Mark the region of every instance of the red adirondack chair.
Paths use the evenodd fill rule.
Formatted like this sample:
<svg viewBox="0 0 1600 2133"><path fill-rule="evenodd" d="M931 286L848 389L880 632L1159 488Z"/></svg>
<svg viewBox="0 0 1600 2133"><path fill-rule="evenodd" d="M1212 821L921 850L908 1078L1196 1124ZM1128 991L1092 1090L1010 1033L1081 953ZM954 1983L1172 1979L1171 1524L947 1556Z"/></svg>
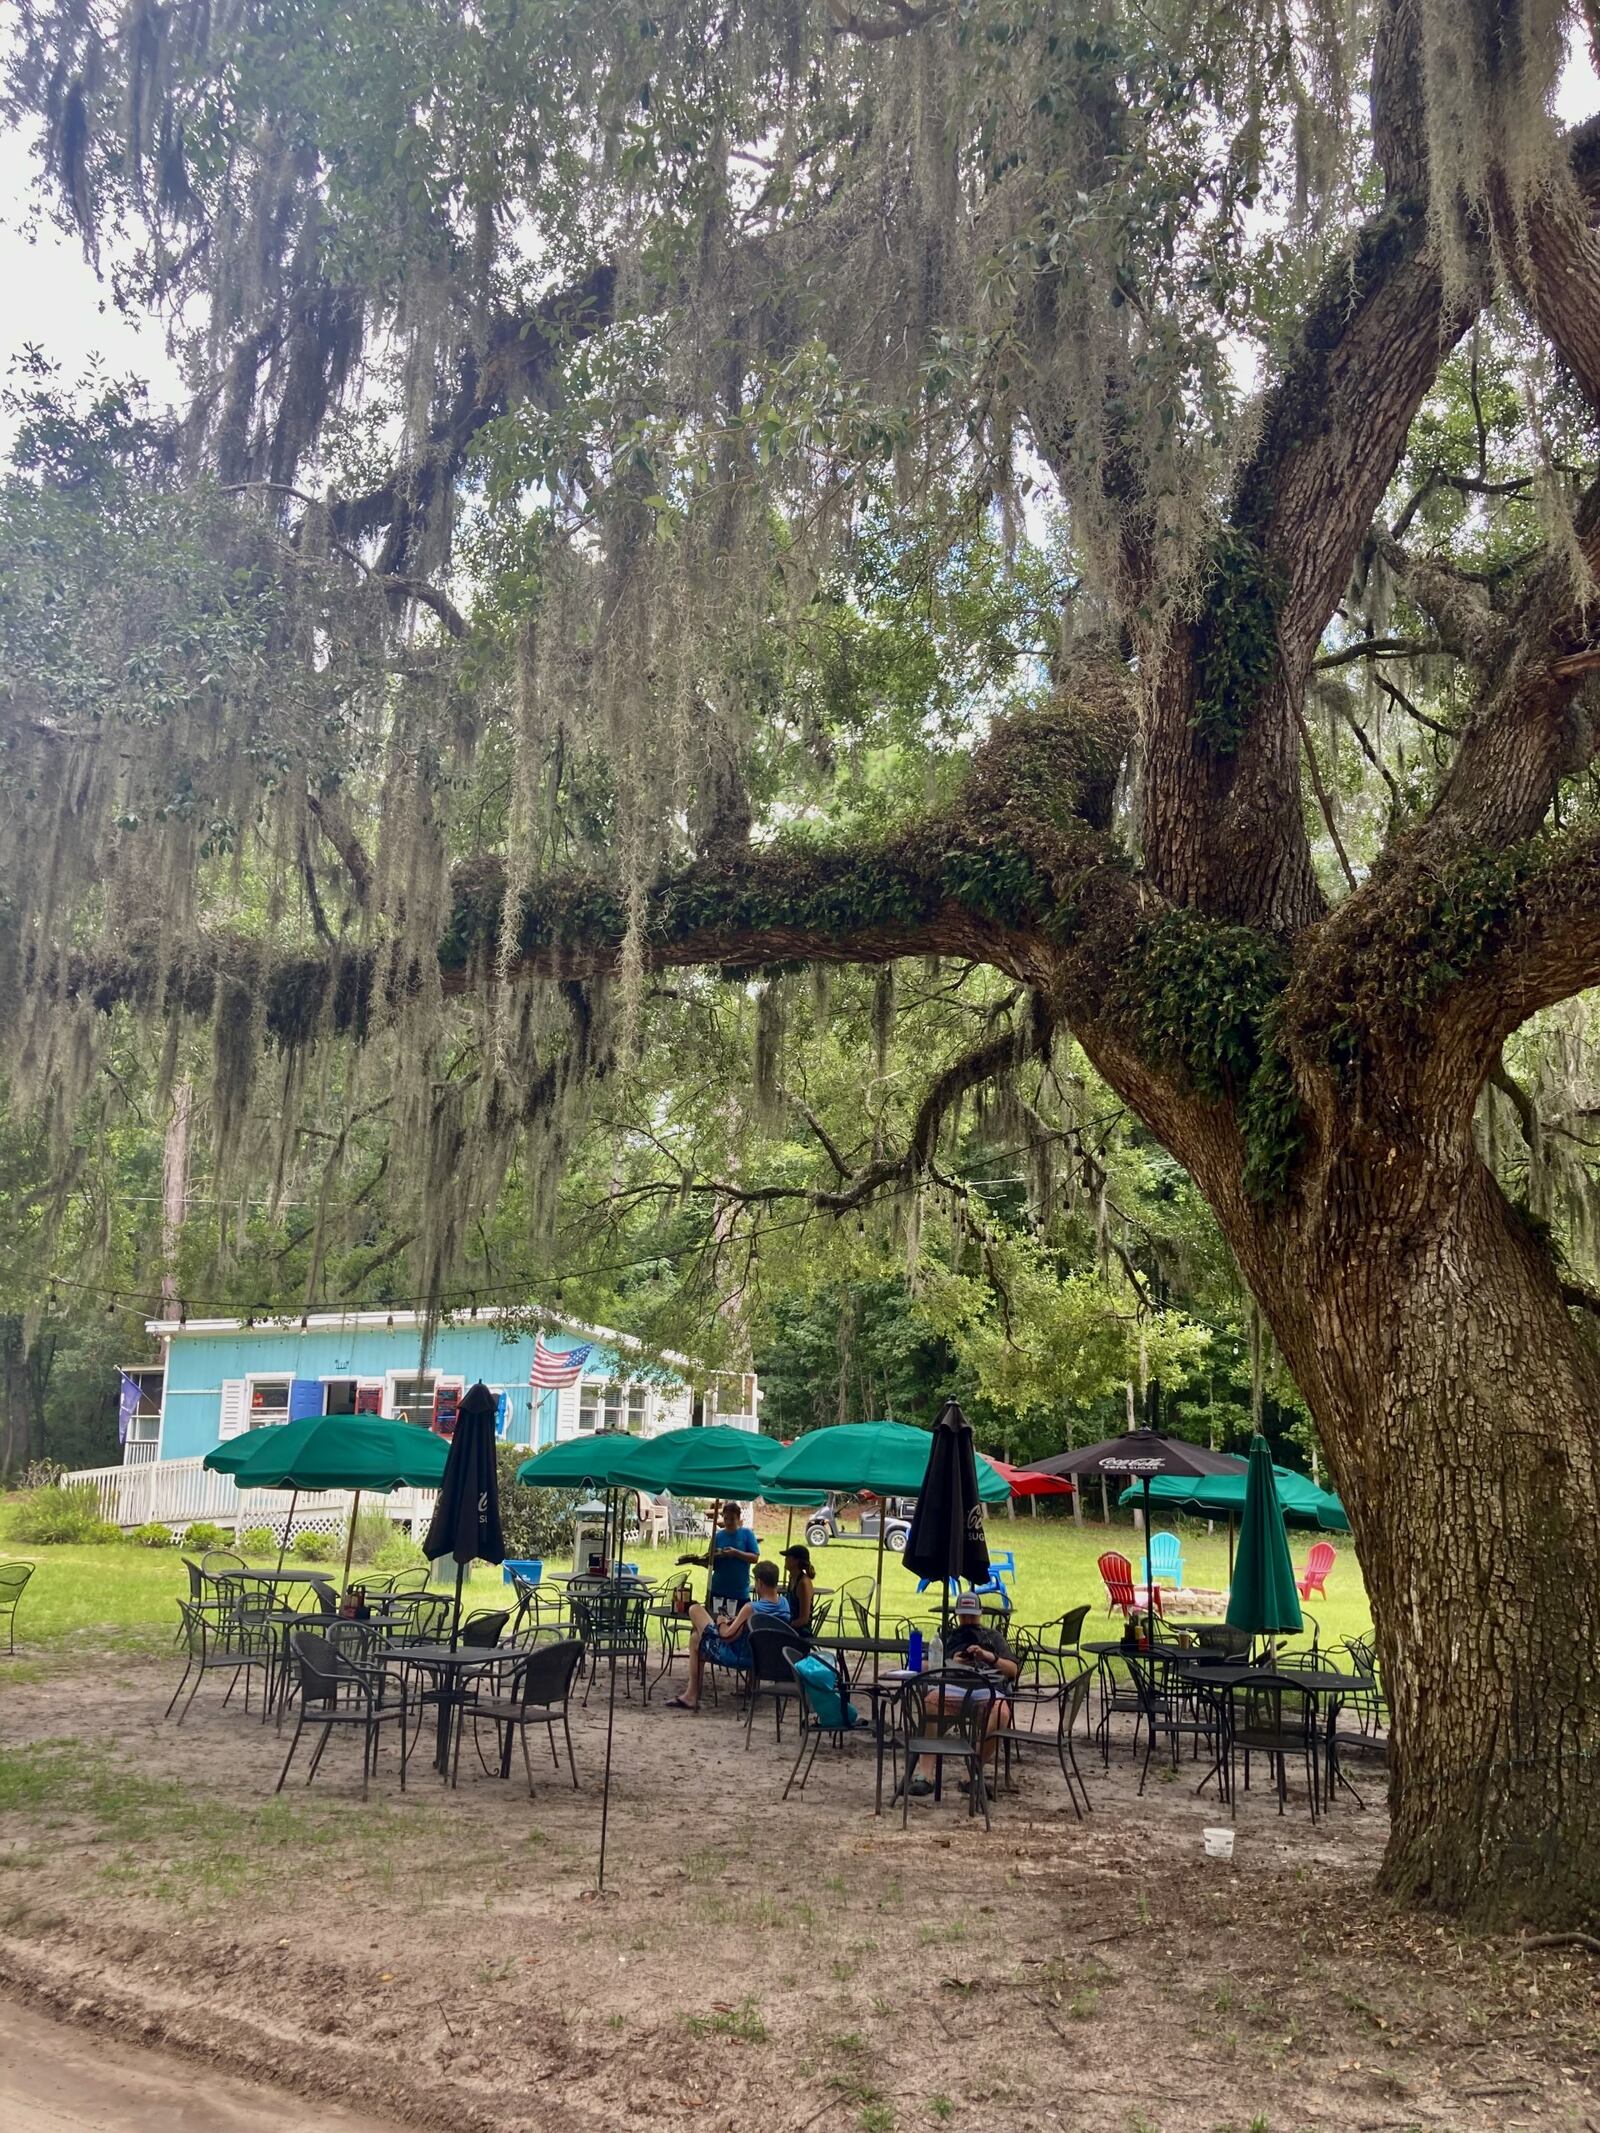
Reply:
<svg viewBox="0 0 1600 2133"><path fill-rule="evenodd" d="M1336 1562L1336 1552L1332 1545L1320 1540L1310 1550L1304 1572L1298 1582L1298 1591L1303 1600L1314 1596L1326 1597L1325 1580Z"/></svg>
<svg viewBox="0 0 1600 2133"><path fill-rule="evenodd" d="M1100 1556L1097 1564L1108 1594L1107 1614L1120 1611L1125 1619L1144 1610L1143 1602L1135 1597L1132 1565L1127 1557L1115 1551L1108 1551ZM1161 1589L1157 1586L1151 1594L1155 1615L1163 1615Z"/></svg>

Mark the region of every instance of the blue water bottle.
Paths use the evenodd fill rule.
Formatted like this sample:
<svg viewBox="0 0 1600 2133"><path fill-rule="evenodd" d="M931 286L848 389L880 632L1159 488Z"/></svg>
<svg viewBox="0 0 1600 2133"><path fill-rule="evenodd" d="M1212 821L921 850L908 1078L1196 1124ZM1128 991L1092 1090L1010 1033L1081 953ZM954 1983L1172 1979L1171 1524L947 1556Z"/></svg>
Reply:
<svg viewBox="0 0 1600 2133"><path fill-rule="evenodd" d="M924 1639L920 1629L913 1628L910 1633L908 1643L908 1670L913 1673L921 1673L923 1666Z"/></svg>

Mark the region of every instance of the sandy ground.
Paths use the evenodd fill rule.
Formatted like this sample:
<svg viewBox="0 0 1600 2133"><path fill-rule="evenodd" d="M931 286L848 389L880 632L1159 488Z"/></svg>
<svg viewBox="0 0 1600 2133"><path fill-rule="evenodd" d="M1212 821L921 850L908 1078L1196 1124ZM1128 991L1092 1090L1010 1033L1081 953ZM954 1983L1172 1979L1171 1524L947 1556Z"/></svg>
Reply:
<svg viewBox="0 0 1600 2133"><path fill-rule="evenodd" d="M631 2126L773 2133L897 2133L945 2125L964 2133L1091 2128L1097 2133L1517 2133L1522 2127L1600 2133L1600 1967L1570 1949L1532 1953L1393 1914L1371 1893L1385 1815L1345 1803L1314 1830L1299 1800L1281 1820L1265 1791L1241 1799L1234 1864L1204 1858L1200 1831L1219 1817L1188 1766L1140 1798L1125 1746L1106 1772L1082 1750L1094 1813L1079 1825L1050 1760L1034 1761L986 1835L957 1802L915 1803L910 1831L871 1813L871 1754L823 1755L803 1799L779 1800L788 1765L763 1712L749 1753L734 1713L618 1705L607 1895L593 1893L605 1720L601 1692L576 1722L580 1790L536 1760L537 1798L475 1770L450 1794L419 1756L403 1798L391 1756L363 1806L354 1745L335 1742L315 1783L271 1797L285 1743L205 1687L183 1728L160 1715L177 1669L135 1659L0 1691L0 1989L103 2035L164 2045L214 2067L414 2125L515 2133L616 2133Z"/></svg>
<svg viewBox="0 0 1600 2133"><path fill-rule="evenodd" d="M174 2054L128 2045L0 2000L0 2121L10 2133L325 2133L396 2133L391 2123L288 2097L280 2090L235 2080Z"/></svg>

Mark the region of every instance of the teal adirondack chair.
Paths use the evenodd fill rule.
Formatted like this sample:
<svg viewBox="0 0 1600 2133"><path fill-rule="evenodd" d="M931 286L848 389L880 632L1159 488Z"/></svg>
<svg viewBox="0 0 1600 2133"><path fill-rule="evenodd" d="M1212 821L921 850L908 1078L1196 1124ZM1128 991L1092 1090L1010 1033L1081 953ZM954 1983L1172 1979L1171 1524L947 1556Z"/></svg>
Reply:
<svg viewBox="0 0 1600 2133"><path fill-rule="evenodd" d="M1155 1583L1168 1583L1181 1588L1184 1582L1181 1540L1175 1532L1159 1531L1151 1536L1151 1574Z"/></svg>

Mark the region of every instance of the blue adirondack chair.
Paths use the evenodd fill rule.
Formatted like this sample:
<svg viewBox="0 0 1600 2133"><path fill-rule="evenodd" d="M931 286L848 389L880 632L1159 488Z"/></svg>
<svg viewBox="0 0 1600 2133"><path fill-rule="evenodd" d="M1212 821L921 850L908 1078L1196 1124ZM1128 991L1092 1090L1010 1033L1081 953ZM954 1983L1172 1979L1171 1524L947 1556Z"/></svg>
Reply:
<svg viewBox="0 0 1600 2133"><path fill-rule="evenodd" d="M1175 1532L1159 1531L1151 1536L1151 1576L1156 1583L1170 1583L1177 1588L1183 1585L1182 1547L1179 1537Z"/></svg>

